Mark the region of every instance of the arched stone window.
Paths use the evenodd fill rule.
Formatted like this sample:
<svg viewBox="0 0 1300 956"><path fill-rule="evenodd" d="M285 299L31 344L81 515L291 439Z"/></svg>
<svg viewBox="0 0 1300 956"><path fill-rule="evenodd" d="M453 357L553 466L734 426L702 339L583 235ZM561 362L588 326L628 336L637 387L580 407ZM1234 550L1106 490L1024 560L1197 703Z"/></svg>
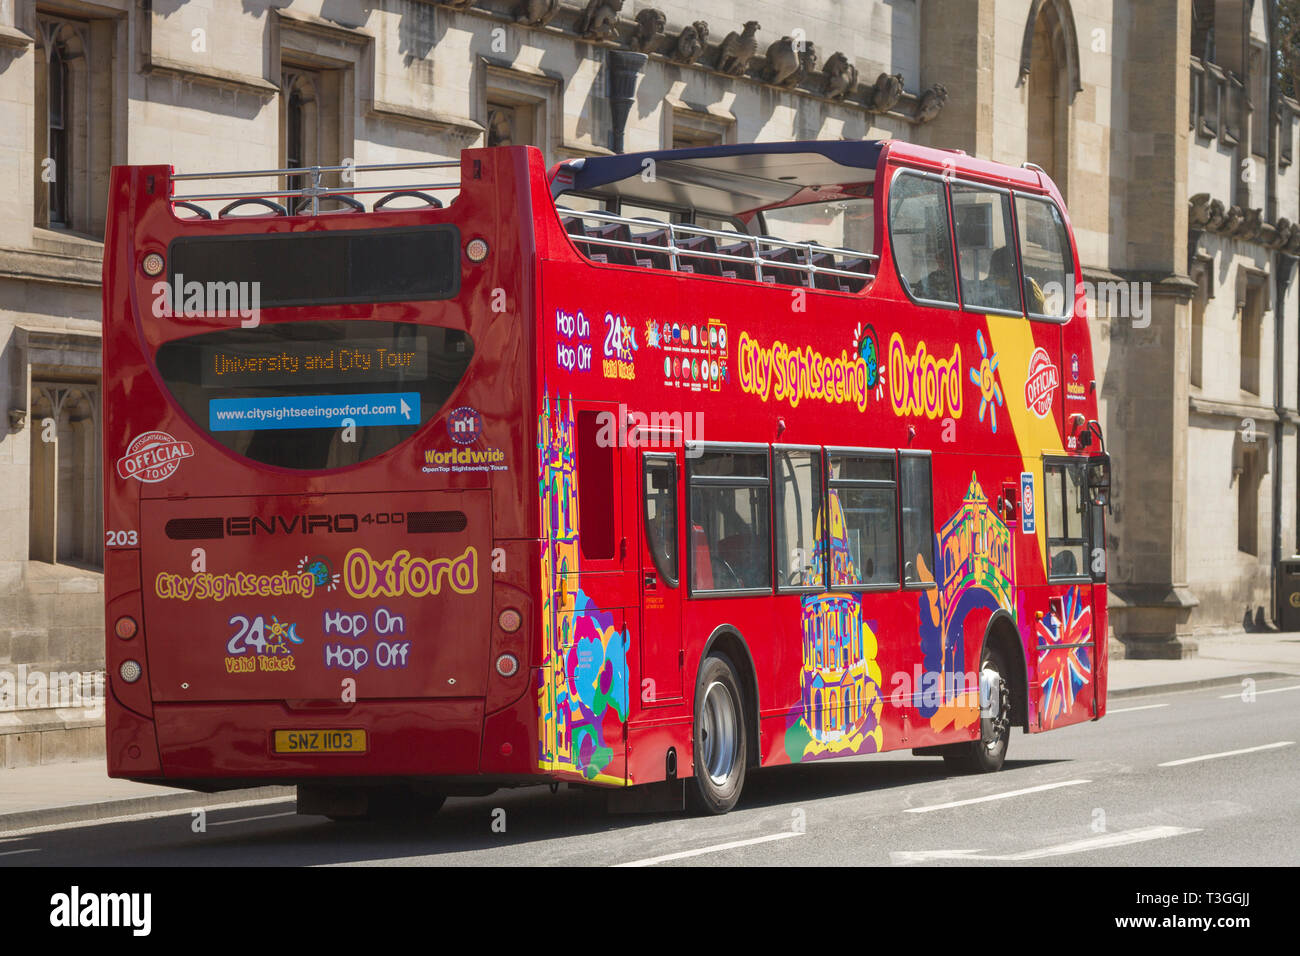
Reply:
<svg viewBox="0 0 1300 956"><path fill-rule="evenodd" d="M1027 87L1028 127L1026 160L1043 168L1065 196L1068 192L1071 123L1070 115L1074 97L1082 89L1078 43L1072 11L1068 0L1034 0L1030 9L1022 44L1019 82Z"/></svg>
<svg viewBox="0 0 1300 956"><path fill-rule="evenodd" d="M81 21L40 17L37 22L35 140L37 156L35 217L37 225L89 231L89 154L92 142L88 57L89 26Z"/></svg>
<svg viewBox="0 0 1300 956"><path fill-rule="evenodd" d="M99 389L97 385L33 381L31 395L31 426L29 546L30 559L52 563L72 563L95 567L102 566L103 551L99 411Z"/></svg>
<svg viewBox="0 0 1300 956"><path fill-rule="evenodd" d="M285 168L302 168L321 163L320 93L317 73L287 68L284 75L283 88L285 97L284 114L284 130Z"/></svg>

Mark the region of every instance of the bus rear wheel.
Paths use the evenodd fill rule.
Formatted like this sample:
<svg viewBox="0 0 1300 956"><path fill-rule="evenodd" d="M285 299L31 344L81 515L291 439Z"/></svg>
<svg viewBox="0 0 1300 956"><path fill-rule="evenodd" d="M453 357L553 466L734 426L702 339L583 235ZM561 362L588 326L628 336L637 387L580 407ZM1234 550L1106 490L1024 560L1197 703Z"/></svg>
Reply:
<svg viewBox="0 0 1300 956"><path fill-rule="evenodd" d="M724 814L735 806L743 788L747 767L747 731L743 708L743 698L734 667L728 658L719 653L707 657L700 670L695 703L694 732L694 775L687 785L693 809L706 814Z"/></svg>
<svg viewBox="0 0 1300 956"><path fill-rule="evenodd" d="M943 750L943 758L948 766L963 772L976 773L996 772L1003 767L1009 742L1012 707L1007 677L1008 671L999 650L986 646L982 655L979 680L981 713L980 724L981 734L978 740L951 746Z"/></svg>

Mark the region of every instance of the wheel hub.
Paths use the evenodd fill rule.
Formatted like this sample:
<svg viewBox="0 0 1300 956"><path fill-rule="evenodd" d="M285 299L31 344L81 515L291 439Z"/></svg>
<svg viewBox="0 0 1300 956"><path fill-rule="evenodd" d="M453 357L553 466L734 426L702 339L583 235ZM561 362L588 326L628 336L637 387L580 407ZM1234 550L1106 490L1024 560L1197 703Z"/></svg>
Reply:
<svg viewBox="0 0 1300 956"><path fill-rule="evenodd" d="M724 785L731 776L735 766L738 747L738 718L733 698L727 687L722 682L714 682L706 689L701 716L701 757L708 776L715 785Z"/></svg>

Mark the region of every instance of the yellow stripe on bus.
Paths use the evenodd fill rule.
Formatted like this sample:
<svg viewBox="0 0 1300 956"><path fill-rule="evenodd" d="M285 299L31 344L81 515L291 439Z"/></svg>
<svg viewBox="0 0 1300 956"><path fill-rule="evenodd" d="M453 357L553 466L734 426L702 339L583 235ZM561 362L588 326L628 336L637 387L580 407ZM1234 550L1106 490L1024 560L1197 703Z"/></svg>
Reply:
<svg viewBox="0 0 1300 956"><path fill-rule="evenodd" d="M1058 424L1055 402L1048 418L1040 418L1026 406L1024 395L1030 359L1036 347L1033 335L1034 324L1024 318L986 315L991 352L999 357L998 373L1005 401L1005 409L1022 457L1022 471L1034 474L1034 514L1041 564L1046 575L1046 516L1042 508L1044 483L1042 454L1061 453L1064 442ZM1059 366L1059 333L1056 342L1048 351L1054 364Z"/></svg>

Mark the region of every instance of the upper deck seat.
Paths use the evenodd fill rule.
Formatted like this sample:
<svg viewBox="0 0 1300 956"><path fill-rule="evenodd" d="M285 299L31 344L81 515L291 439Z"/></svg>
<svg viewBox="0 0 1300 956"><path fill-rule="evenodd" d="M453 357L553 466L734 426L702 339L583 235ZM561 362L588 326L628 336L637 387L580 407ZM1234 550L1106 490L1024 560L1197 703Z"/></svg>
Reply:
<svg viewBox="0 0 1300 956"><path fill-rule="evenodd" d="M690 271L702 275L723 276L722 264L719 260L703 256L693 256L685 254L679 254L679 268L685 271ZM718 252L714 238L709 236L693 236L677 241L678 248L684 252L690 250L712 253Z"/></svg>
<svg viewBox="0 0 1300 956"><path fill-rule="evenodd" d="M796 269L779 268L779 263L797 263L799 259L795 249L786 247L760 250L760 258L764 260L762 269L763 281L795 286L806 286L805 273ZM776 239L776 237L763 236L762 239Z"/></svg>
<svg viewBox="0 0 1300 956"><path fill-rule="evenodd" d="M607 263L632 266L636 265L636 250L621 246L592 243L592 252L605 255ZM589 231L591 236L595 238L617 242L633 242L630 229L626 224L618 223L603 224Z"/></svg>
<svg viewBox="0 0 1300 956"><path fill-rule="evenodd" d="M722 274L727 277L753 280L756 276L752 262L734 262L719 260ZM754 246L751 242L741 241L719 246L717 251L722 254L752 259L754 254Z"/></svg>
<svg viewBox="0 0 1300 956"><path fill-rule="evenodd" d="M872 272L872 261L864 257L851 257L843 259L838 267L844 271L855 272L863 274L863 279L851 279L843 276L837 277L845 291L857 293L865 287Z"/></svg>
<svg viewBox="0 0 1300 956"><path fill-rule="evenodd" d="M815 288L833 291L844 291L841 287L844 276L817 273L814 280ZM828 252L814 252L811 257L811 265L819 269L837 269L841 268L837 263L835 256Z"/></svg>
<svg viewBox="0 0 1300 956"><path fill-rule="evenodd" d="M663 253L652 249L634 250L636 265L667 270L671 268L670 260L667 250L669 243L669 230L661 221L638 216L636 220L660 227L647 232L631 235L631 241L650 247L663 247Z"/></svg>
<svg viewBox="0 0 1300 956"><path fill-rule="evenodd" d="M859 272L865 275L869 273L869 261L863 257L843 257L837 260L834 254L827 252L817 252L812 255L812 264L819 268L831 268L844 272ZM845 292L858 292L866 285L866 278L858 279L840 275L818 274L815 278L816 288Z"/></svg>

